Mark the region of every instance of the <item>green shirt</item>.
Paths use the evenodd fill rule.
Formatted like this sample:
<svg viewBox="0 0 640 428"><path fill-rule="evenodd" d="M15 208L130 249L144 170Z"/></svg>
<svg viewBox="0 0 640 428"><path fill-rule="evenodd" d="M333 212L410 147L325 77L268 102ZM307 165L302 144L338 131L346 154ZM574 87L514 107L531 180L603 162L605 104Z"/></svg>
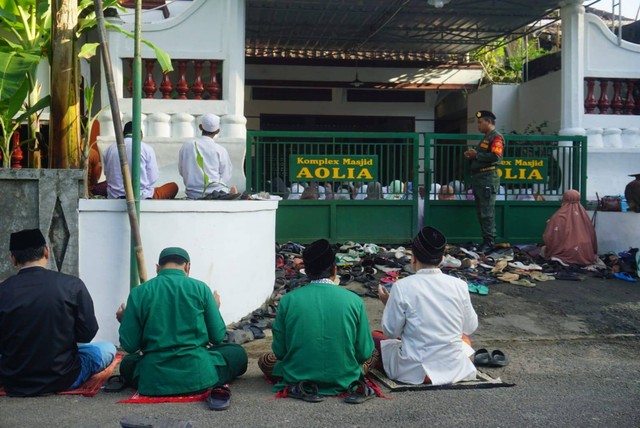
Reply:
<svg viewBox="0 0 640 428"><path fill-rule="evenodd" d="M475 159L471 161L471 165L470 165L472 173L480 172L481 169L498 165L502 159L504 147L504 137L495 129L486 134L484 138L480 141L476 147L477 155Z"/></svg>
<svg viewBox="0 0 640 428"><path fill-rule="evenodd" d="M157 276L131 291L119 331L120 343L124 350L130 353L142 351L143 357L136 367L135 375L139 375L139 392L144 395L170 395L196 391L210 387L218 381L218 376L215 366L226 365L223 358L218 352L207 350L208 343L218 344L224 339L226 328L210 289L205 283L188 277L181 269L162 269Z"/></svg>
<svg viewBox="0 0 640 428"><path fill-rule="evenodd" d="M275 385L274 390L281 390L287 385L293 385L303 380L311 381L317 384L321 394L329 395L344 392L351 382L360 378L362 374L361 364L371 356L374 346L364 305L360 297L335 285L313 282L287 294L281 299L273 328L273 339L272 348L278 360L273 371L273 376L282 378L281 382Z"/></svg>

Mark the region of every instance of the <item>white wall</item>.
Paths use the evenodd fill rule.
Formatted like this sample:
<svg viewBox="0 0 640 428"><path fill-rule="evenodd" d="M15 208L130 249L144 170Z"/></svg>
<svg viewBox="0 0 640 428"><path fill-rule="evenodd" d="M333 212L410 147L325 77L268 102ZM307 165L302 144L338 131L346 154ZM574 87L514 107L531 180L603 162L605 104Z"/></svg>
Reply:
<svg viewBox="0 0 640 428"><path fill-rule="evenodd" d="M549 124L545 129L545 134L553 134L558 132L560 128L560 103L559 96L561 89L561 85L560 72L554 72L541 77L531 80L520 85L520 94L518 98L519 112L516 129L521 133L529 125L538 125L545 121Z"/></svg>
<svg viewBox="0 0 640 428"><path fill-rule="evenodd" d="M226 323L234 322L259 307L271 295L275 278L274 267L275 218L277 206L276 201L141 201L141 232L145 253L145 264L149 278L154 277L158 255L163 248L171 246L183 246L190 254L192 263L191 276L205 282L221 295L221 312ZM129 258L130 230L124 200L81 200L79 207L79 275L86 284L93 298L100 329L95 339L118 342L118 324L115 318L115 311L121 302L126 302L129 291Z"/></svg>
<svg viewBox="0 0 640 428"><path fill-rule="evenodd" d="M467 114L467 132L473 134L478 134L476 112L480 110L488 110L493 112L496 116L496 128L501 132L508 133L515 129L518 122L518 85L512 84L501 84L497 85L486 86L468 95Z"/></svg>

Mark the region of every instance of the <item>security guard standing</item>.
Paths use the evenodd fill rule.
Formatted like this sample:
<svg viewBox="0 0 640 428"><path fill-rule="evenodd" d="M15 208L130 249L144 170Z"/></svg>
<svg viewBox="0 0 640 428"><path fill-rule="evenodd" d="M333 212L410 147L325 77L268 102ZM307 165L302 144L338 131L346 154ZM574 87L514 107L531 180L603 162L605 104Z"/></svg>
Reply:
<svg viewBox="0 0 640 428"><path fill-rule="evenodd" d="M499 179L497 168L502 159L504 147L504 138L495 128L495 116L492 112L483 110L476 113L478 130L486 135L477 146L464 152L464 156L469 160L472 177L472 185L478 217L482 232L483 242L477 250L481 253L489 252L495 244L495 201L499 186Z"/></svg>

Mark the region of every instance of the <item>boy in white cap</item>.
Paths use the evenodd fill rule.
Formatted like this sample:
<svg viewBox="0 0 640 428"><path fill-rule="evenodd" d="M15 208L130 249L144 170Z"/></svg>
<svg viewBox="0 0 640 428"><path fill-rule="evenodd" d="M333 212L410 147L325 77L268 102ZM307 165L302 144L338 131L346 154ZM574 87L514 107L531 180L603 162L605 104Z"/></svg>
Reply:
<svg viewBox="0 0 640 428"><path fill-rule="evenodd" d="M204 114L199 127L203 134L192 141L185 142L180 151L178 164L179 172L183 178L187 197L194 199L203 199L208 195L224 193L236 194L237 190L233 187L229 188L228 184L232 175L232 164L227 150L222 146L214 141L220 130L220 117L214 114Z"/></svg>

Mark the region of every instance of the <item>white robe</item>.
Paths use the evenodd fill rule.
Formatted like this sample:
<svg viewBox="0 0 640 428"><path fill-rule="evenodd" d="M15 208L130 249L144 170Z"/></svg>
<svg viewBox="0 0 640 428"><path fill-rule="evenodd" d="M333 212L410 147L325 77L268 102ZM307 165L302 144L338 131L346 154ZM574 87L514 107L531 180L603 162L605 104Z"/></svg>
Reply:
<svg viewBox="0 0 640 428"><path fill-rule="evenodd" d="M381 350L384 369L390 378L409 384L421 384L428 375L433 385L440 385L475 379L476 375L475 367L469 358L473 353L473 349L462 340L462 335L474 333L478 325L478 320L470 299L467 284L462 280L443 274L440 269L422 269L415 275L399 280L393 285L390 297L383 312L382 323L383 333L388 337L401 339L390 339L381 341Z"/></svg>

